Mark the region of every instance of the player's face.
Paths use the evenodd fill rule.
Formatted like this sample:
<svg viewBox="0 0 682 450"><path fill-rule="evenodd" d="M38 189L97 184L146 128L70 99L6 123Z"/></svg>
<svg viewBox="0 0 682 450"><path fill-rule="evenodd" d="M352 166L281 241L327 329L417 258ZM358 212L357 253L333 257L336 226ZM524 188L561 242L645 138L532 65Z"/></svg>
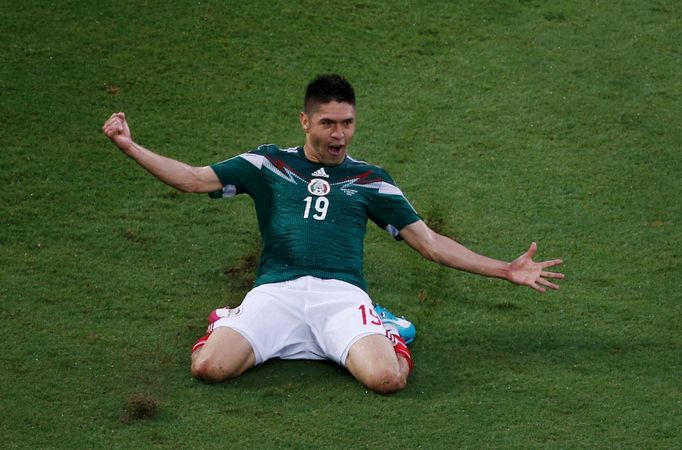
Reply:
<svg viewBox="0 0 682 450"><path fill-rule="evenodd" d="M352 104L333 101L328 103L320 104L309 115L302 111L299 119L306 134L306 139L304 150L306 156L309 160L327 165L337 165L343 162L347 153L347 148L351 141L355 131L355 108Z"/></svg>

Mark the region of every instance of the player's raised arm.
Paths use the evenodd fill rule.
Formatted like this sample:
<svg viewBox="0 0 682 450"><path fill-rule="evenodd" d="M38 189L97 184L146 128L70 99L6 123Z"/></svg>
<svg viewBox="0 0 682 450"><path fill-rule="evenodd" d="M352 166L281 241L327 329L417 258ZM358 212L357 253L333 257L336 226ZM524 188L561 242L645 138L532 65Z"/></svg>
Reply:
<svg viewBox="0 0 682 450"><path fill-rule="evenodd" d="M134 142L124 112L119 112L111 115L102 128L105 135L125 154L134 160L147 171L163 182L183 192L212 192L222 188L222 184L213 170L209 167L194 167L179 161L159 155Z"/></svg>
<svg viewBox="0 0 682 450"><path fill-rule="evenodd" d="M403 228L400 232L400 236L413 248L426 258L446 266L476 274L504 279L516 284L528 286L539 292L545 292L546 288L559 289L558 285L549 281L548 279L564 279L564 274L549 271L545 269L561 264L561 260L554 260L535 263L532 259L537 250L537 245L533 242L528 251L510 263L483 256L472 251L448 237L439 234L430 229L423 221L418 221Z"/></svg>

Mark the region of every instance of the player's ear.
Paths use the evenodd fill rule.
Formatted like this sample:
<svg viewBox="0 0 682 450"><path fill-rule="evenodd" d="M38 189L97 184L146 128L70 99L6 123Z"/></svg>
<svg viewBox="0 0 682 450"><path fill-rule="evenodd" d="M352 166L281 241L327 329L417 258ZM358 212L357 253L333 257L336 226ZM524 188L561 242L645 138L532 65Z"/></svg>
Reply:
<svg viewBox="0 0 682 450"><path fill-rule="evenodd" d="M303 110L301 113L300 111L300 118L299 116L300 123L304 131L306 132L308 131L309 123L309 119L307 115Z"/></svg>

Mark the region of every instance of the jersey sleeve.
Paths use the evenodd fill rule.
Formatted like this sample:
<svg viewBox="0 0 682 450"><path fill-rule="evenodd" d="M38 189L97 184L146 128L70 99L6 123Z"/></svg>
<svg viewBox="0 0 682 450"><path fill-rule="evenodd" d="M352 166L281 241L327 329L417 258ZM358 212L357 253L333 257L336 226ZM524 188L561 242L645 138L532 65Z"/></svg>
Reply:
<svg viewBox="0 0 682 450"><path fill-rule="evenodd" d="M241 154L210 166L216 174L223 185L223 189L209 193L210 198L230 198L242 193L247 193L253 195L254 190L258 188L258 184L260 180L261 167L265 158L265 150L260 146L259 149L246 153Z"/></svg>
<svg viewBox="0 0 682 450"><path fill-rule="evenodd" d="M421 220L421 217L409 202L390 176L385 171L381 170L381 181L378 187L368 205L369 218L382 229L384 229L394 237L399 239L399 231L406 226Z"/></svg>

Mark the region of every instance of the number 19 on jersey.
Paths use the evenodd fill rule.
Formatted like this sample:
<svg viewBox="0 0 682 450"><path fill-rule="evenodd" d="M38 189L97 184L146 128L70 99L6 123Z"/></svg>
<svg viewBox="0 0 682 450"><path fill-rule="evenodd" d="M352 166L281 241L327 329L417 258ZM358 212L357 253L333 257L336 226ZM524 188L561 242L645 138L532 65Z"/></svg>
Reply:
<svg viewBox="0 0 682 450"><path fill-rule="evenodd" d="M305 205L304 216L303 214L304 219L308 219L313 208L315 212L311 217L316 220L321 221L325 219L327 214L329 205L329 201L327 197L315 197L309 196L304 199Z"/></svg>

